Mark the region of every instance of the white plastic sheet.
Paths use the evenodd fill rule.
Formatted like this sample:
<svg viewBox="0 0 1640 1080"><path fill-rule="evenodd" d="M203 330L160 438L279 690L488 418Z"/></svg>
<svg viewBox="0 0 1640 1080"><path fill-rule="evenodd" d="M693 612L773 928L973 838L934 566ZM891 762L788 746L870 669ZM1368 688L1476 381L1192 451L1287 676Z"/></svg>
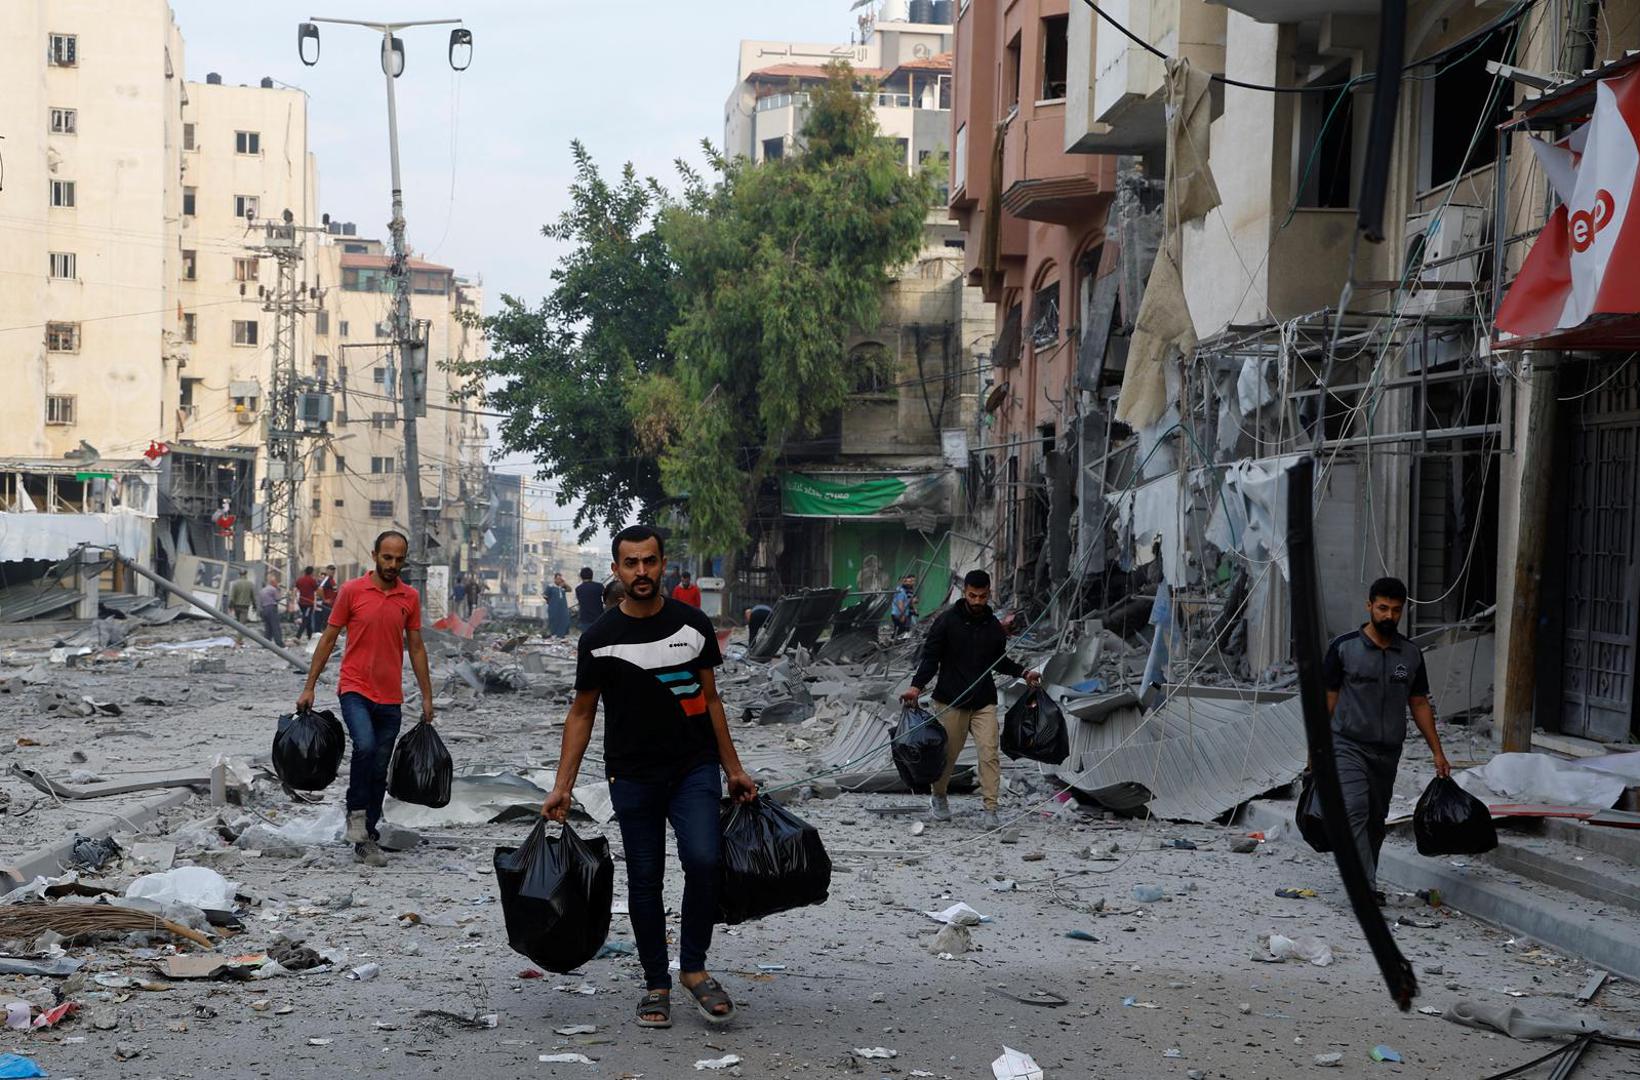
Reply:
<svg viewBox="0 0 1640 1080"><path fill-rule="evenodd" d="M1608 808L1620 798L1628 782L1623 776L1586 767L1582 764L1533 753L1500 753L1484 765L1457 773L1454 779L1470 794L1488 803L1513 802Z"/></svg>
<svg viewBox="0 0 1640 1080"><path fill-rule="evenodd" d="M145 898L164 903L182 903L209 910L227 910L232 908L239 883L229 881L215 871L205 867L187 866L160 873L145 875L132 881L125 891L127 897Z"/></svg>
<svg viewBox="0 0 1640 1080"><path fill-rule="evenodd" d="M992 1066L994 1080L1044 1080L1044 1073L1031 1056L1004 1045L1002 1055L993 1061Z"/></svg>

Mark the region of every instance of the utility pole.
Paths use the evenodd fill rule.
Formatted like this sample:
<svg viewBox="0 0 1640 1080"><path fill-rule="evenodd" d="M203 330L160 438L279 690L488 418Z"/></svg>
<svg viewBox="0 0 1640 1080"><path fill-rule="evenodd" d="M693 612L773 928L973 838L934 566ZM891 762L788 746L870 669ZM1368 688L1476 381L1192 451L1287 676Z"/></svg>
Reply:
<svg viewBox="0 0 1640 1080"><path fill-rule="evenodd" d="M1521 480L1515 559L1504 679L1499 705L1501 748L1503 752L1530 752L1532 742L1537 667L1536 646L1541 610L1539 589L1546 554L1551 497L1555 476L1552 467L1557 409L1558 356L1552 352L1526 352L1531 368L1528 419L1523 429L1519 471Z"/></svg>
<svg viewBox="0 0 1640 1080"><path fill-rule="evenodd" d="M298 400L301 384L296 364L298 316L309 313L305 285L297 275L303 256L304 234L316 230L296 225L290 209L284 211L282 224L265 223L262 243L249 246L257 255L273 258L277 264L277 282L274 290L263 294L263 310L274 315L273 358L267 417L266 444L268 464L262 542L264 563L282 571L287 586L294 581L299 557L298 532L301 484L305 474L301 441L304 433L299 431Z"/></svg>
<svg viewBox="0 0 1640 1080"><path fill-rule="evenodd" d="M414 587L424 583L427 560L427 510L422 496L417 418L426 414L427 343L418 339L411 308L411 279L404 213L399 151L395 81L405 69L405 50L395 32L413 27L460 24L460 19L421 20L391 23L316 17L300 25L298 32L299 55L305 65L316 65L319 55L319 23L366 27L382 34L381 67L385 78L390 162L392 215L389 226L392 243L390 273L394 295L392 323L394 345L399 353L399 384L403 429L407 527L410 532L408 577ZM471 61L472 33L458 26L450 34L449 63L454 70L463 71ZM312 44L312 60L308 56L308 43Z"/></svg>

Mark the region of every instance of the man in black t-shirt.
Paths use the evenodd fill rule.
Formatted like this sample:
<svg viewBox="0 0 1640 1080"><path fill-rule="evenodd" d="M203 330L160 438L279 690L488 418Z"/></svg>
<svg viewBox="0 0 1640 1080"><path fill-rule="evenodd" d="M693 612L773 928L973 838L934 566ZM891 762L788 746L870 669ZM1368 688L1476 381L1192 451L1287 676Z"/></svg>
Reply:
<svg viewBox="0 0 1640 1080"><path fill-rule="evenodd" d="M604 587L595 582L593 570L589 567L583 567L580 572L580 583L576 586L575 595L578 607L578 621L580 629L584 631L592 626L604 612Z"/></svg>
<svg viewBox="0 0 1640 1080"><path fill-rule="evenodd" d="M614 570L626 590L623 600L580 634L574 700L567 716L555 786L542 808L543 815L564 822L600 699L604 702L606 771L625 850L631 920L647 987L637 1009L640 1027L670 1027L671 984L662 893L665 865L665 825L670 819L685 877L680 928L680 980L703 1016L714 1024L727 1022L734 1010L732 1000L704 968L717 911L720 771L727 777L729 796L744 803L756 798L757 786L741 767L715 686L714 669L722 661L714 626L700 610L664 596L660 585L666 564L661 539L649 526L624 528L613 540Z"/></svg>

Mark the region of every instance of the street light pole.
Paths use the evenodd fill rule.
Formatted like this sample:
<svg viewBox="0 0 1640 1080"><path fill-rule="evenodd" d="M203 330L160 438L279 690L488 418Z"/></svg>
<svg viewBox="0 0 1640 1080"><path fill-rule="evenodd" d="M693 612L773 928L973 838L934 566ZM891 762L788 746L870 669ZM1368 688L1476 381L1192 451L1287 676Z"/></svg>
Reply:
<svg viewBox="0 0 1640 1080"><path fill-rule="evenodd" d="M407 525L410 532L408 578L417 587L424 582L427 563L427 512L422 496L417 417L425 414L427 344L419 339L411 307L411 275L406 238L398 136L395 80L404 70L405 54L395 32L412 27L460 24L460 19L426 20L392 23L314 17L299 29L299 52L304 63L311 66L318 60L318 23L359 26L379 31L382 35L381 63L385 80L390 160L392 217L389 224L392 249L390 276L394 289L393 342L399 353L399 385L403 426L405 491L407 503ZM458 72L467 65L455 65L457 47L471 48L471 34L459 29L451 32L450 63ZM314 44L314 58L309 62L304 47L310 39Z"/></svg>

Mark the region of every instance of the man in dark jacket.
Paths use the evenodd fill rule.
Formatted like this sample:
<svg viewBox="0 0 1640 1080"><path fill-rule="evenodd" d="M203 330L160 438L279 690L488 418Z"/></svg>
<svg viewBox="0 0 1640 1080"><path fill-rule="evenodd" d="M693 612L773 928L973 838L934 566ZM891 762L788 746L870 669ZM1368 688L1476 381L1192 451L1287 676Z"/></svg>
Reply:
<svg viewBox="0 0 1640 1080"><path fill-rule="evenodd" d="M997 715L997 693L992 671L1023 679L1033 688L1040 683L1040 675L1006 656L1007 636L988 604L991 581L985 570L974 570L965 575L963 597L935 618L925 640L921 662L902 701L913 705L938 671L933 693L936 713L947 734L946 766L940 780L932 786L931 813L937 821L951 820L947 791L956 762L971 731L978 751L980 782L984 808L981 824L988 829L998 827L997 811L1000 782L1000 731Z"/></svg>

